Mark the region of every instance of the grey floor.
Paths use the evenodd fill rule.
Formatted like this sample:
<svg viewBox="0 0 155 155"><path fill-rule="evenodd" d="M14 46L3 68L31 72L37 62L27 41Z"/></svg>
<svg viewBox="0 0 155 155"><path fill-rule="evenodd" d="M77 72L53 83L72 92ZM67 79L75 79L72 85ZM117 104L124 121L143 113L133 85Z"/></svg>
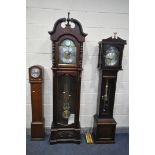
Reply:
<svg viewBox="0 0 155 155"><path fill-rule="evenodd" d="M119 134L116 134L116 143L114 144L86 144L85 140L83 136L81 136L81 144L60 144L50 145L48 144L48 140L49 136L46 136L45 140L43 141L31 141L31 139L29 135L27 136L26 149L26 155L129 155L129 134L127 133L123 133Z"/></svg>

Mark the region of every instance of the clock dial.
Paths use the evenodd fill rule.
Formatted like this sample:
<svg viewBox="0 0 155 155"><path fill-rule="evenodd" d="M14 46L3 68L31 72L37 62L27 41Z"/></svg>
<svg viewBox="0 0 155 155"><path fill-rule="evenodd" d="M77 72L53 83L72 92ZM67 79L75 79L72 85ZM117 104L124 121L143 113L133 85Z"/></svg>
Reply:
<svg viewBox="0 0 155 155"><path fill-rule="evenodd" d="M32 68L31 72L31 76L34 78L36 78L40 76L40 70L37 68Z"/></svg>
<svg viewBox="0 0 155 155"><path fill-rule="evenodd" d="M73 41L68 39L65 39L61 44L59 47L59 63L64 64L75 64L76 62L76 49L75 45Z"/></svg>
<svg viewBox="0 0 155 155"><path fill-rule="evenodd" d="M119 59L119 52L117 48L112 46L111 46L106 50L105 54L106 52L105 57L105 66L114 66L118 65Z"/></svg>

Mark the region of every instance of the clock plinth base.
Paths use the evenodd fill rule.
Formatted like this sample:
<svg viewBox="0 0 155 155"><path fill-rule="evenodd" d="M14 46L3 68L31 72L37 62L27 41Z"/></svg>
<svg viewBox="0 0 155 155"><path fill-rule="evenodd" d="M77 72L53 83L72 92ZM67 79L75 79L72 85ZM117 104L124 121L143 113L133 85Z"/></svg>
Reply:
<svg viewBox="0 0 155 155"><path fill-rule="evenodd" d="M44 122L32 122L31 125L31 140L44 140L45 133L44 132Z"/></svg>
<svg viewBox="0 0 155 155"><path fill-rule="evenodd" d="M65 128L56 128L52 126L51 131L49 142L50 144L65 143L75 143L80 144L81 139L80 132L80 126L75 128L67 127L69 128L65 127L67 128L63 127Z"/></svg>
<svg viewBox="0 0 155 155"><path fill-rule="evenodd" d="M94 127L93 132L94 142L97 144L106 144L115 143L115 136L116 124L116 120L115 122L114 118L98 118L95 114L94 119Z"/></svg>

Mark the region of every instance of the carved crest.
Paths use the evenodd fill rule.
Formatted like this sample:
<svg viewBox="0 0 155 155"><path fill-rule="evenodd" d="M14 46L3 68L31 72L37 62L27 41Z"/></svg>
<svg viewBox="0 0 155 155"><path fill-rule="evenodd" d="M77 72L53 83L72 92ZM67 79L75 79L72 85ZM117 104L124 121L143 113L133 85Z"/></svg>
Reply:
<svg viewBox="0 0 155 155"><path fill-rule="evenodd" d="M57 41L59 38L60 37L63 35L71 35L75 37L76 37L76 38L79 42L83 42L85 41L85 37L88 35L85 33L84 33L80 22L77 20L73 18L70 18L70 14L68 11L68 17L66 18L61 18L59 19L55 22L53 30L48 32L50 35L52 41ZM62 26L62 24L65 24L65 27ZM73 27L71 26L74 25Z"/></svg>

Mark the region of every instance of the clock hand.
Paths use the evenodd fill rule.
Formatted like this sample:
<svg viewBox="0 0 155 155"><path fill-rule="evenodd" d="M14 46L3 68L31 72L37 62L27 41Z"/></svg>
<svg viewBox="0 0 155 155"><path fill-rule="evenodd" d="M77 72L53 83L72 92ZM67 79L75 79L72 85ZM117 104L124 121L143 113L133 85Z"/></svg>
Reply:
<svg viewBox="0 0 155 155"><path fill-rule="evenodd" d="M106 57L108 58L106 59L112 60L113 58Z"/></svg>

